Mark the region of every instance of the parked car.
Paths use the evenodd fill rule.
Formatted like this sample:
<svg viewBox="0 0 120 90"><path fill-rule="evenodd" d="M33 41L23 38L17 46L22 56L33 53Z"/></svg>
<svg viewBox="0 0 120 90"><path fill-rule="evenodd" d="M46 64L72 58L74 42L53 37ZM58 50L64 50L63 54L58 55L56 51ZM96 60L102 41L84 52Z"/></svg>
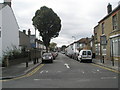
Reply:
<svg viewBox="0 0 120 90"><path fill-rule="evenodd" d="M52 53L44 53L42 56L42 63L46 61L50 61L49 62L53 63L53 58Z"/></svg>
<svg viewBox="0 0 120 90"><path fill-rule="evenodd" d="M55 52L51 52L54 60L56 59L57 55Z"/></svg>
<svg viewBox="0 0 120 90"><path fill-rule="evenodd" d="M78 60L81 61L88 61L92 62L92 51L90 50L81 50L78 56Z"/></svg>

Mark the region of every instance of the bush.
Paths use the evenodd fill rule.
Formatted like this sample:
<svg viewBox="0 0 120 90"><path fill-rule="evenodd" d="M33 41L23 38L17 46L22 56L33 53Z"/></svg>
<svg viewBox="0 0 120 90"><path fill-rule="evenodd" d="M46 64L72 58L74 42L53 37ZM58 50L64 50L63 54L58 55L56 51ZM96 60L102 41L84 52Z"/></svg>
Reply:
<svg viewBox="0 0 120 90"><path fill-rule="evenodd" d="M8 60L12 60L26 57L28 56L28 53L24 51L21 52L21 50L16 48L15 46L12 51L12 48L11 51L8 47L8 51L7 49L3 54L2 62L2 66L6 66L6 61L7 59L5 58L8 58Z"/></svg>

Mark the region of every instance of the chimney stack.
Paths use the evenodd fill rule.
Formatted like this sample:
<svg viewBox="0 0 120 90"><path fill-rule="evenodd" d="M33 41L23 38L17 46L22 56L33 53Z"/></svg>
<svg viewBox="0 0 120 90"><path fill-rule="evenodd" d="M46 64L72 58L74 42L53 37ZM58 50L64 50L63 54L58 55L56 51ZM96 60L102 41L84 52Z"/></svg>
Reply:
<svg viewBox="0 0 120 90"><path fill-rule="evenodd" d="M107 7L107 9L108 15L112 10L112 5L109 3Z"/></svg>
<svg viewBox="0 0 120 90"><path fill-rule="evenodd" d="M4 0L4 4L6 4L10 6L11 8L11 0Z"/></svg>
<svg viewBox="0 0 120 90"><path fill-rule="evenodd" d="M26 34L26 30L23 30L23 33Z"/></svg>
<svg viewBox="0 0 120 90"><path fill-rule="evenodd" d="M120 5L120 1L119 0L118 5Z"/></svg>
<svg viewBox="0 0 120 90"><path fill-rule="evenodd" d="M28 36L32 35L31 34L31 32L29 28L28 30Z"/></svg>

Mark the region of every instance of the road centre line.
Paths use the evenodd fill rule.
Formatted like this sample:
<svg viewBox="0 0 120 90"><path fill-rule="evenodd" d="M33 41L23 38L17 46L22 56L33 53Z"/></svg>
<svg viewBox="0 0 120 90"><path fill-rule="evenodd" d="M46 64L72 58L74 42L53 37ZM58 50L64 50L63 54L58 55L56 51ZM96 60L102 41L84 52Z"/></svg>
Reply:
<svg viewBox="0 0 120 90"><path fill-rule="evenodd" d="M111 69L106 67L95 64L91 64L93 65L107 70L120 74L120 72L116 70Z"/></svg>

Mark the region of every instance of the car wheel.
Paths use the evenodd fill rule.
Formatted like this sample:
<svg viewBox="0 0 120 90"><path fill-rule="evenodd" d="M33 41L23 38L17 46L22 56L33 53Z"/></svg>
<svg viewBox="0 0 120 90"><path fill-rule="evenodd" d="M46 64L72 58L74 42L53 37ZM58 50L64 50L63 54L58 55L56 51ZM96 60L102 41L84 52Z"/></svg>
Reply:
<svg viewBox="0 0 120 90"><path fill-rule="evenodd" d="M53 60L51 60L51 63L53 63Z"/></svg>
<svg viewBox="0 0 120 90"><path fill-rule="evenodd" d="M43 59L42 62L43 63L44 63Z"/></svg>

